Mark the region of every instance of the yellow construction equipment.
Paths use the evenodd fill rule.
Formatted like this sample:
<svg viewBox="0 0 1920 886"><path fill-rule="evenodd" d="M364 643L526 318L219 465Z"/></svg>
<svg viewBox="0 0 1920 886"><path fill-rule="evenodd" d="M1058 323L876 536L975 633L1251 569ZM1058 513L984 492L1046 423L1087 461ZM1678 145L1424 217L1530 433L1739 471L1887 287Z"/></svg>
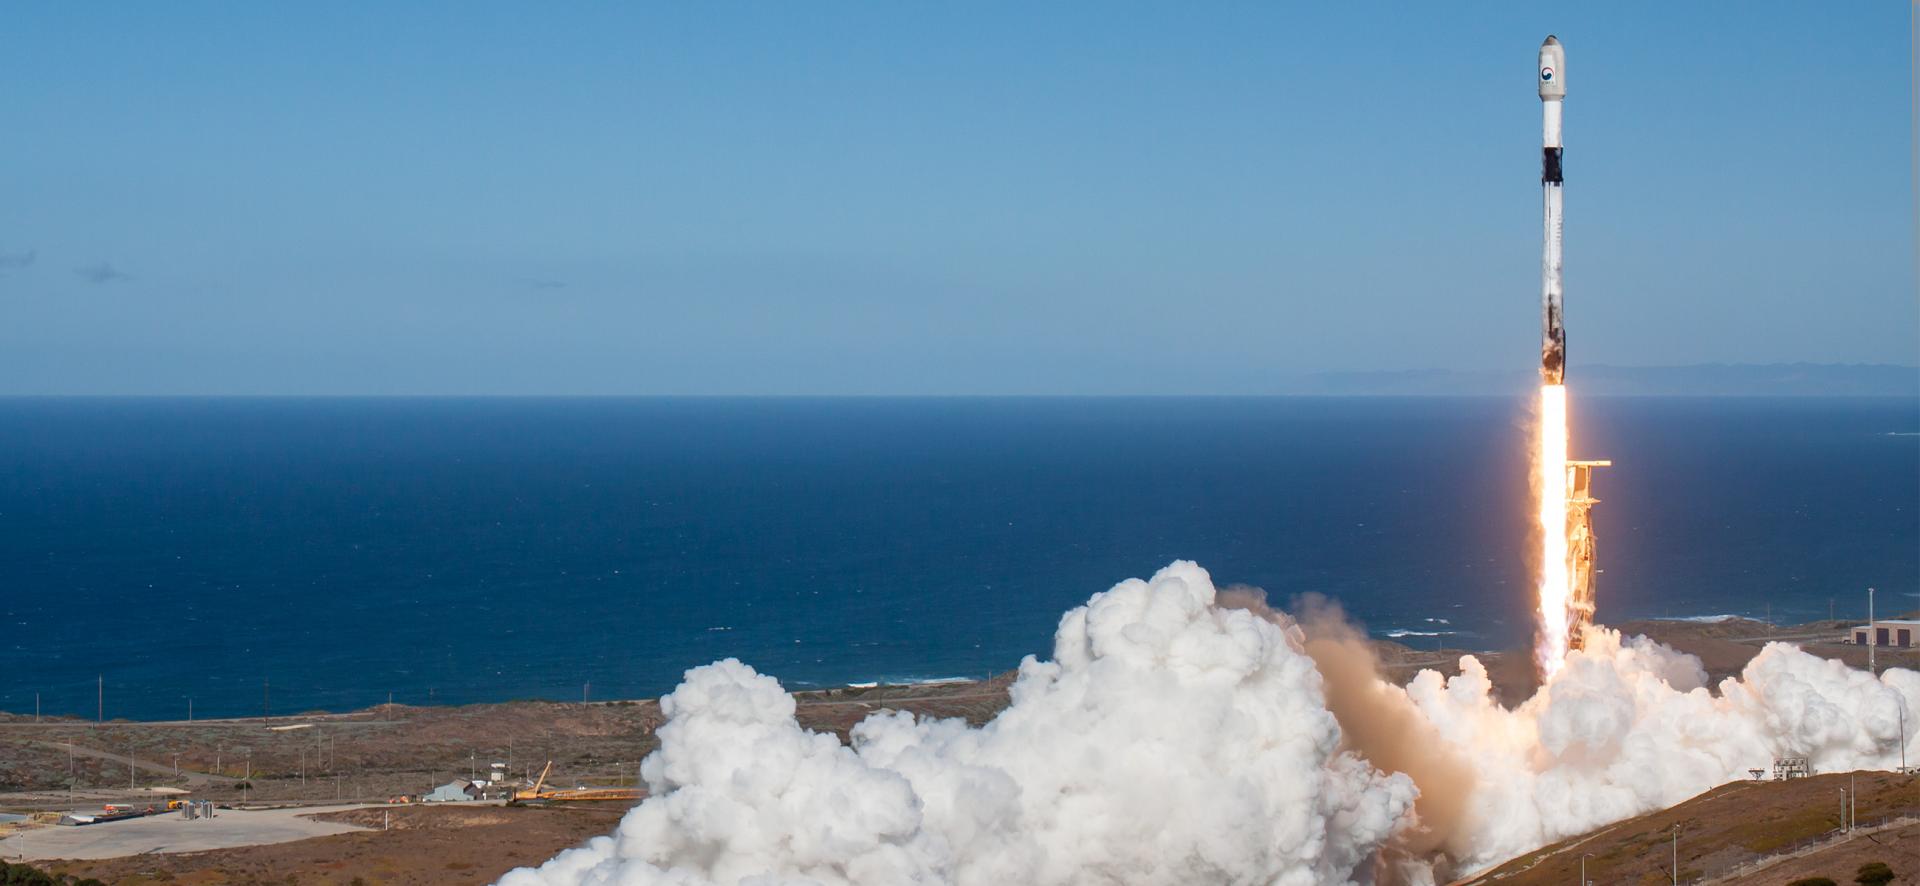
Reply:
<svg viewBox="0 0 1920 886"><path fill-rule="evenodd" d="M529 789L515 792L512 799L516 802L545 799L540 791L552 767L552 761L549 760L543 770L541 775L534 785Z"/></svg>
<svg viewBox="0 0 1920 886"><path fill-rule="evenodd" d="M626 801L640 800L641 792L636 788L578 788L567 790L550 791L543 799L550 802Z"/></svg>
<svg viewBox="0 0 1920 886"><path fill-rule="evenodd" d="M633 801L640 799L641 791L636 788L604 788L542 789L552 767L552 761L548 761L539 778L531 788L515 792L512 799L513 803L534 802L550 802Z"/></svg>

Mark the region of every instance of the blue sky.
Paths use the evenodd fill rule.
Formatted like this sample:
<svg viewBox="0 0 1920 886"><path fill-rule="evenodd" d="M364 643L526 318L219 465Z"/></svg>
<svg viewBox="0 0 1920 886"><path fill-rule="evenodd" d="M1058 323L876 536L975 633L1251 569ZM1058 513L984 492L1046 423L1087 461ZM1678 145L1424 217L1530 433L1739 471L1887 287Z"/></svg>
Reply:
<svg viewBox="0 0 1920 886"><path fill-rule="evenodd" d="M1538 348L1538 123L1532 55L1549 31L1567 44L1568 323L1572 363L1918 362L1907 4L1833 4L567 4L38 4L10 6L0 45L9 121L0 160L0 393L931 393L1257 393L1322 370L1531 368Z"/></svg>

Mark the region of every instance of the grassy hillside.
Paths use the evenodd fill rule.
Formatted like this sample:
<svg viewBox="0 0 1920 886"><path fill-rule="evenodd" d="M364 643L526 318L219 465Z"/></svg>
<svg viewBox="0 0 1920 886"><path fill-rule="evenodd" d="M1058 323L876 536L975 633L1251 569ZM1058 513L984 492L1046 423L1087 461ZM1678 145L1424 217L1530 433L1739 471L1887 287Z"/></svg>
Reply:
<svg viewBox="0 0 1920 886"><path fill-rule="evenodd" d="M1512 860L1464 883L1509 885L1578 883L1583 856L1588 879L1601 884L1655 884L1672 882L1676 832L1680 882L1786 883L1803 876L1823 875L1850 884L1860 863L1885 861L1904 882L1920 881L1920 778L1887 772L1860 772L1790 780L1738 782L1717 788L1672 808L1617 823ZM1858 788L1857 818L1861 827L1850 835L1840 831L1840 796L1851 780ZM1813 867L1815 872L1786 874Z"/></svg>

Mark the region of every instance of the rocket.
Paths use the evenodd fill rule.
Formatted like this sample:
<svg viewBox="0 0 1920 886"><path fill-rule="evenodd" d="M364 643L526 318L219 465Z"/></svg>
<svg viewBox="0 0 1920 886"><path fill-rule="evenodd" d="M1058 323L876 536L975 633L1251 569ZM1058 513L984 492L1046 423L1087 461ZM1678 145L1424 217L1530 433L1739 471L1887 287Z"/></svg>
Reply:
<svg viewBox="0 0 1920 886"><path fill-rule="evenodd" d="M1538 59L1538 90L1543 109L1543 157L1542 168L1544 239L1542 294L1543 328L1541 373L1544 385L1563 384L1566 345L1563 319L1562 214L1562 117L1565 94L1565 51L1555 37L1549 34L1540 49Z"/></svg>

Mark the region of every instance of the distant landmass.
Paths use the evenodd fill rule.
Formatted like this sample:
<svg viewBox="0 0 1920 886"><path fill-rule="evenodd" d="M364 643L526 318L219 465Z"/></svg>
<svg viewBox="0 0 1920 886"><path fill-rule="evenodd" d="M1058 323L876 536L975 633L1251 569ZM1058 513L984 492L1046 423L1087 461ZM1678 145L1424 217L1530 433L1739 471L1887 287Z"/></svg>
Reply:
<svg viewBox="0 0 1920 886"><path fill-rule="evenodd" d="M1678 366L1643 366L1578 365L1568 368L1568 381L1587 395L1690 396L1895 396L1920 397L1920 367L1884 364L1726 364L1713 363ZM1500 395L1522 393L1538 385L1538 375L1529 370L1491 371L1412 370L1320 373L1300 378L1291 393L1334 395Z"/></svg>

